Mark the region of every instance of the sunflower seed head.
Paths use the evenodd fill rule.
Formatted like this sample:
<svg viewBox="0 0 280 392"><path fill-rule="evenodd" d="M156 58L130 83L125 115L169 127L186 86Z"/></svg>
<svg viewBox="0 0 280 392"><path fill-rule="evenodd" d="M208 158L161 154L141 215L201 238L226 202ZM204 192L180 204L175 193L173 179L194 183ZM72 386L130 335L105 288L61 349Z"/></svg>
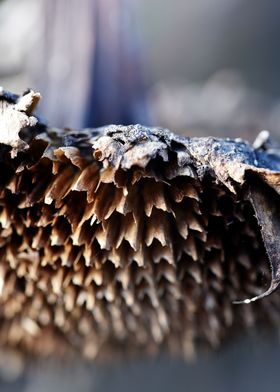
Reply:
<svg viewBox="0 0 280 392"><path fill-rule="evenodd" d="M263 149L255 149L245 142L237 140L180 137L166 130L135 125L127 127L114 125L103 128L77 132L53 129L36 125L31 114L40 95L30 92L21 98L1 91L0 96L0 226L0 342L1 346L18 347L24 351L42 355L77 353L92 358L102 353L142 351L153 353L162 347L191 357L198 346L216 347L235 332L257 324L279 325L279 293L255 302L244 300L248 305L235 305L232 301L259 297L272 280L270 291L276 288L280 275L278 265L279 210L279 164L277 154L271 155Z"/></svg>

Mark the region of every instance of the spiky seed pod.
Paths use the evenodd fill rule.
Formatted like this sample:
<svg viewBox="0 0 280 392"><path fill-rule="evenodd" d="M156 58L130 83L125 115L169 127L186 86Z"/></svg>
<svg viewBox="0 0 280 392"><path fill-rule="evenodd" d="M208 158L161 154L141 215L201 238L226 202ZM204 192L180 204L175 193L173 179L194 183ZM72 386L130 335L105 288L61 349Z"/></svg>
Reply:
<svg viewBox="0 0 280 392"><path fill-rule="evenodd" d="M270 293L278 284L280 163L278 151L266 150L267 144L263 143L257 148L239 140L179 137L166 130L145 128L141 126L114 126L77 132L47 128L37 122L31 114L39 96L31 91L20 98L2 91L0 99L0 339L1 346L11 346L40 355L74 352L93 357L110 349L156 351L162 347L191 356L197 345L215 347L234 333L257 324L280 325L280 302L278 293L246 305L236 305L232 301L259 296L271 279Z"/></svg>

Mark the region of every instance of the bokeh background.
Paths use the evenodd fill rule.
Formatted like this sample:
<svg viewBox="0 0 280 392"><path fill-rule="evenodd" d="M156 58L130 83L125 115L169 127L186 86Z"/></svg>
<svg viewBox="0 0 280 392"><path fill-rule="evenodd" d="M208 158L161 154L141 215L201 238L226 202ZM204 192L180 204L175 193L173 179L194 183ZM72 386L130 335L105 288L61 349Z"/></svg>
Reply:
<svg viewBox="0 0 280 392"><path fill-rule="evenodd" d="M42 99L38 114L51 126L77 128L98 126L112 123L158 125L183 134L201 136L242 137L252 142L261 129L268 129L276 142L280 140L280 22L280 2L275 0L92 0L0 0L0 83L5 89L19 93L29 88L41 91ZM152 360L147 358L100 366L84 363L66 364L41 361L26 365L13 353L0 353L0 391L41 391L170 391L247 391L278 390L278 371L279 345L277 336L259 336L252 331L251 336L230 344L215 353L201 354L193 365L163 356Z"/></svg>
<svg viewBox="0 0 280 392"><path fill-rule="evenodd" d="M41 113L51 125L77 127L103 125L107 123L123 123L140 122L149 125L160 125L176 131L191 134L253 138L262 128L269 129L277 138L280 131L280 85L279 78L280 56L279 48L280 26L279 22L280 6L276 0L210 0L101 0L0 0L0 85L19 93L28 87L39 89L42 94Z"/></svg>

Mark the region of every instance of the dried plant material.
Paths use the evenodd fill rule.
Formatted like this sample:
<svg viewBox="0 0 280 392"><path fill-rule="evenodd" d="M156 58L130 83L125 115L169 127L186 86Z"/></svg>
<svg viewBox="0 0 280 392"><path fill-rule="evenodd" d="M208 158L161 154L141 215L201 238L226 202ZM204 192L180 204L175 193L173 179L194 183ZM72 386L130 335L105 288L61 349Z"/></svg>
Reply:
<svg viewBox="0 0 280 392"><path fill-rule="evenodd" d="M152 354L162 347L191 356L199 345L216 347L236 331L262 324L280 326L280 302L278 293L268 296L277 287L280 278L279 253L280 228L279 223L280 163L278 150L271 148L266 139L255 148L241 140L181 137L163 129L134 126L111 126L78 132L48 128L32 118L32 112L39 96L31 91L21 98L2 91L0 98L0 155L0 225L0 344L40 355L78 353L91 358L111 352L145 351ZM232 302L240 300L249 304L237 305Z"/></svg>
<svg viewBox="0 0 280 392"><path fill-rule="evenodd" d="M36 118L28 115L35 109L36 105L40 98L40 95L31 91L21 97L15 101L15 96L0 90L0 142L4 144L12 146L14 154L28 147L26 143L19 137L19 132L27 126L32 126L36 124Z"/></svg>

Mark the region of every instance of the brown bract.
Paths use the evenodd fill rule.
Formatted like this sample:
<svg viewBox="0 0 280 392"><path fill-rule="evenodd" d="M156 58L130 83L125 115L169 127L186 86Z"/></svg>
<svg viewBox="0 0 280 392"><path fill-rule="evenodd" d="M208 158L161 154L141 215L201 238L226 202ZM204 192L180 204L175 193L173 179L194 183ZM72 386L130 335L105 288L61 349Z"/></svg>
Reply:
<svg viewBox="0 0 280 392"><path fill-rule="evenodd" d="M48 128L31 116L40 95L30 92L20 97L2 91L0 97L0 225L0 344L40 355L78 353L91 358L113 352L156 352L161 348L191 356L197 346L215 347L236 332L255 325L280 325L278 292L268 296L279 283L279 213L280 167L279 152L264 142L257 149L242 140L181 137L166 130L135 125L126 127L113 125L98 129L75 131ZM247 305L237 305L232 302L246 299ZM263 295L267 298L254 302Z"/></svg>

